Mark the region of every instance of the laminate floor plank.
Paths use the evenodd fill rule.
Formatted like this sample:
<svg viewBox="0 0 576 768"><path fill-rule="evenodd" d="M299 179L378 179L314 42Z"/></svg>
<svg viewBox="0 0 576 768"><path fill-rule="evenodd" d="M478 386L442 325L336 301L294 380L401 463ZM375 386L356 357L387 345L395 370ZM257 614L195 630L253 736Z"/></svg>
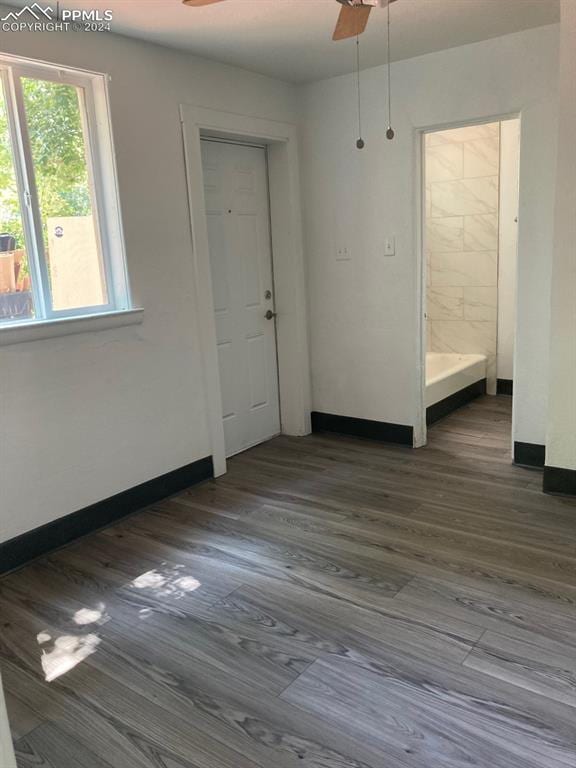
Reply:
<svg viewBox="0 0 576 768"><path fill-rule="evenodd" d="M285 585L276 593L281 600L270 598L268 590L249 587L238 590L218 603L211 609L220 622L256 628L265 636L290 640L308 655L334 654L346 658L360 654L365 659L378 661L380 650L385 652L389 650L462 662L484 631L477 626L443 616L437 617L426 611L403 606L391 599L389 609L376 612L357 606L343 605L341 601Z"/></svg>
<svg viewBox="0 0 576 768"><path fill-rule="evenodd" d="M20 768L458 768L573 768L576 756L576 501L541 494L541 472L511 465L511 398L484 396L447 417L429 429L429 446L418 450L327 433L298 438L281 436L231 459L226 476L189 489L72 544L0 579L0 662Z"/></svg>
<svg viewBox="0 0 576 768"><path fill-rule="evenodd" d="M27 736L16 743L15 749L18 766L22 768L60 768L61 764L81 766L85 768L111 768L110 764L104 761L92 753L80 743L70 738L68 734L64 733L56 726L50 723L40 726Z"/></svg>
<svg viewBox="0 0 576 768"><path fill-rule="evenodd" d="M488 631L482 637L467 657L464 663L469 667L565 704L576 707L576 653L567 647L566 654L558 654L556 650L550 652L542 642L529 643Z"/></svg>
<svg viewBox="0 0 576 768"><path fill-rule="evenodd" d="M387 756L406 760L406 764L423 768L430 766L457 768L466 765L478 765L493 768L563 768L573 765L576 734L569 719L570 707L563 714L563 723L552 727L550 716L533 708L529 697L524 698L522 710L511 705L501 687L488 692L481 684L462 675L419 669L415 663L408 672L392 664L387 670L369 671L352 664L331 659L316 662L282 694L282 698L312 713L325 716L375 745L386 745Z"/></svg>
<svg viewBox="0 0 576 768"><path fill-rule="evenodd" d="M404 604L433 607L439 614L457 618L492 631L516 638L520 641L533 642L539 637L546 646L558 653L572 652L576 654L576 612L572 605L563 611L557 601L547 606L545 601L538 596L531 601L530 594L525 592L520 593L504 589L496 593L484 589L482 585L471 586L454 583L448 580L424 579L418 577L396 596L395 600Z"/></svg>
<svg viewBox="0 0 576 768"><path fill-rule="evenodd" d="M7 692L6 697L6 705L8 717L11 728L13 739L17 741L25 737L34 730L44 723L42 719L12 692Z"/></svg>

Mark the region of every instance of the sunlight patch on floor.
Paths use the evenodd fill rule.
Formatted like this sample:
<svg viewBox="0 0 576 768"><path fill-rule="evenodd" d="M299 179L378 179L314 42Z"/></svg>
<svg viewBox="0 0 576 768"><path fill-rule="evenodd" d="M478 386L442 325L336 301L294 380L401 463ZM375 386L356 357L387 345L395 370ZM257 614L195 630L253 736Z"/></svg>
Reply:
<svg viewBox="0 0 576 768"><path fill-rule="evenodd" d="M84 608L77 611L74 616L74 620L76 624L83 626L95 623L100 623L104 616L104 605L101 608L93 609Z"/></svg>
<svg viewBox="0 0 576 768"><path fill-rule="evenodd" d="M46 681L50 682L67 673L89 656L94 653L102 640L94 633L82 636L62 635L52 641L52 636L44 632L38 635L38 642L42 645L52 643L51 650L42 649L41 662Z"/></svg>
<svg viewBox="0 0 576 768"><path fill-rule="evenodd" d="M92 631L85 634L76 634L68 633L57 636L47 630L38 633L36 639L41 648L41 663L46 681L51 682L72 670L80 663L95 652L101 641L100 637ZM73 615L72 619L79 628L88 628L92 625L100 626L109 621L110 617L104 603L99 603L95 608L84 607L77 610Z"/></svg>
<svg viewBox="0 0 576 768"><path fill-rule="evenodd" d="M160 569L153 569L142 574L135 578L130 584L131 588L139 590L147 590L159 596L172 598L178 600L195 591L201 586L201 582L192 576L182 573L183 565L169 566L164 567Z"/></svg>

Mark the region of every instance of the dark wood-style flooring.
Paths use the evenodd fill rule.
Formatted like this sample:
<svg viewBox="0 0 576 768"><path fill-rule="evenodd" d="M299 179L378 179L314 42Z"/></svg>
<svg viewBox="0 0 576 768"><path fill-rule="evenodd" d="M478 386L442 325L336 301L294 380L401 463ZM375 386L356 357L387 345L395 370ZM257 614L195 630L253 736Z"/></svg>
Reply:
<svg viewBox="0 0 576 768"><path fill-rule="evenodd" d="M429 446L418 451L330 435L296 439L281 437L231 460L228 475L152 507L0 580L0 660L20 768L573 768L576 764L576 502L542 494L540 473L510 466L510 399L485 397L432 427Z"/></svg>

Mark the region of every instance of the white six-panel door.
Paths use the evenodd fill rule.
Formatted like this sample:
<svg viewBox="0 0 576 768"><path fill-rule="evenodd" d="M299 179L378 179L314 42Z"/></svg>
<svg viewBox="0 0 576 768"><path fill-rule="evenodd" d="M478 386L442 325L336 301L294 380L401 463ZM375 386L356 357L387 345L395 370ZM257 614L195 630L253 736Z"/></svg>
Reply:
<svg viewBox="0 0 576 768"><path fill-rule="evenodd" d="M265 315L274 311L267 170L265 149L203 140L202 145L205 195L222 400L226 455L230 456L279 434L280 426L275 321Z"/></svg>

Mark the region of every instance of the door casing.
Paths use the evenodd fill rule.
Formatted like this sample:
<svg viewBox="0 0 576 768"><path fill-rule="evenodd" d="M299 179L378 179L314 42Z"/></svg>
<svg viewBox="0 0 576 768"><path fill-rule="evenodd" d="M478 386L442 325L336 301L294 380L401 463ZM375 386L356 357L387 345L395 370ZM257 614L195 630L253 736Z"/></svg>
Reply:
<svg viewBox="0 0 576 768"><path fill-rule="evenodd" d="M196 303L201 349L207 424L210 438L215 477L226 473L225 445L222 418L220 378L218 365L202 166L201 137L205 136L248 143L264 144L268 147L270 211L277 324L277 347L282 433L301 437L311 432L311 391L306 291L300 192L297 130L295 125L256 117L183 104L180 108L193 251L192 256L195 275Z"/></svg>
<svg viewBox="0 0 576 768"><path fill-rule="evenodd" d="M522 127L522 115L518 112L491 115L472 119L422 126L414 129L413 134L415 181L416 195L414 201L414 207L416 211L414 236L416 244L418 281L417 286L418 299L416 303L417 307L418 351L417 374L419 396L417 406L417 415L415 429L414 447L424 447L427 443L426 406L426 366L427 334L426 323L427 279L425 231L426 208L425 147L425 134L475 125L518 119ZM514 447L516 391L513 393L512 442L512 452ZM517 259L516 272L516 284L518 284L519 261ZM516 313L515 339L517 337L518 321ZM519 155L522 156L522 141ZM516 349L513 357L516 361Z"/></svg>

